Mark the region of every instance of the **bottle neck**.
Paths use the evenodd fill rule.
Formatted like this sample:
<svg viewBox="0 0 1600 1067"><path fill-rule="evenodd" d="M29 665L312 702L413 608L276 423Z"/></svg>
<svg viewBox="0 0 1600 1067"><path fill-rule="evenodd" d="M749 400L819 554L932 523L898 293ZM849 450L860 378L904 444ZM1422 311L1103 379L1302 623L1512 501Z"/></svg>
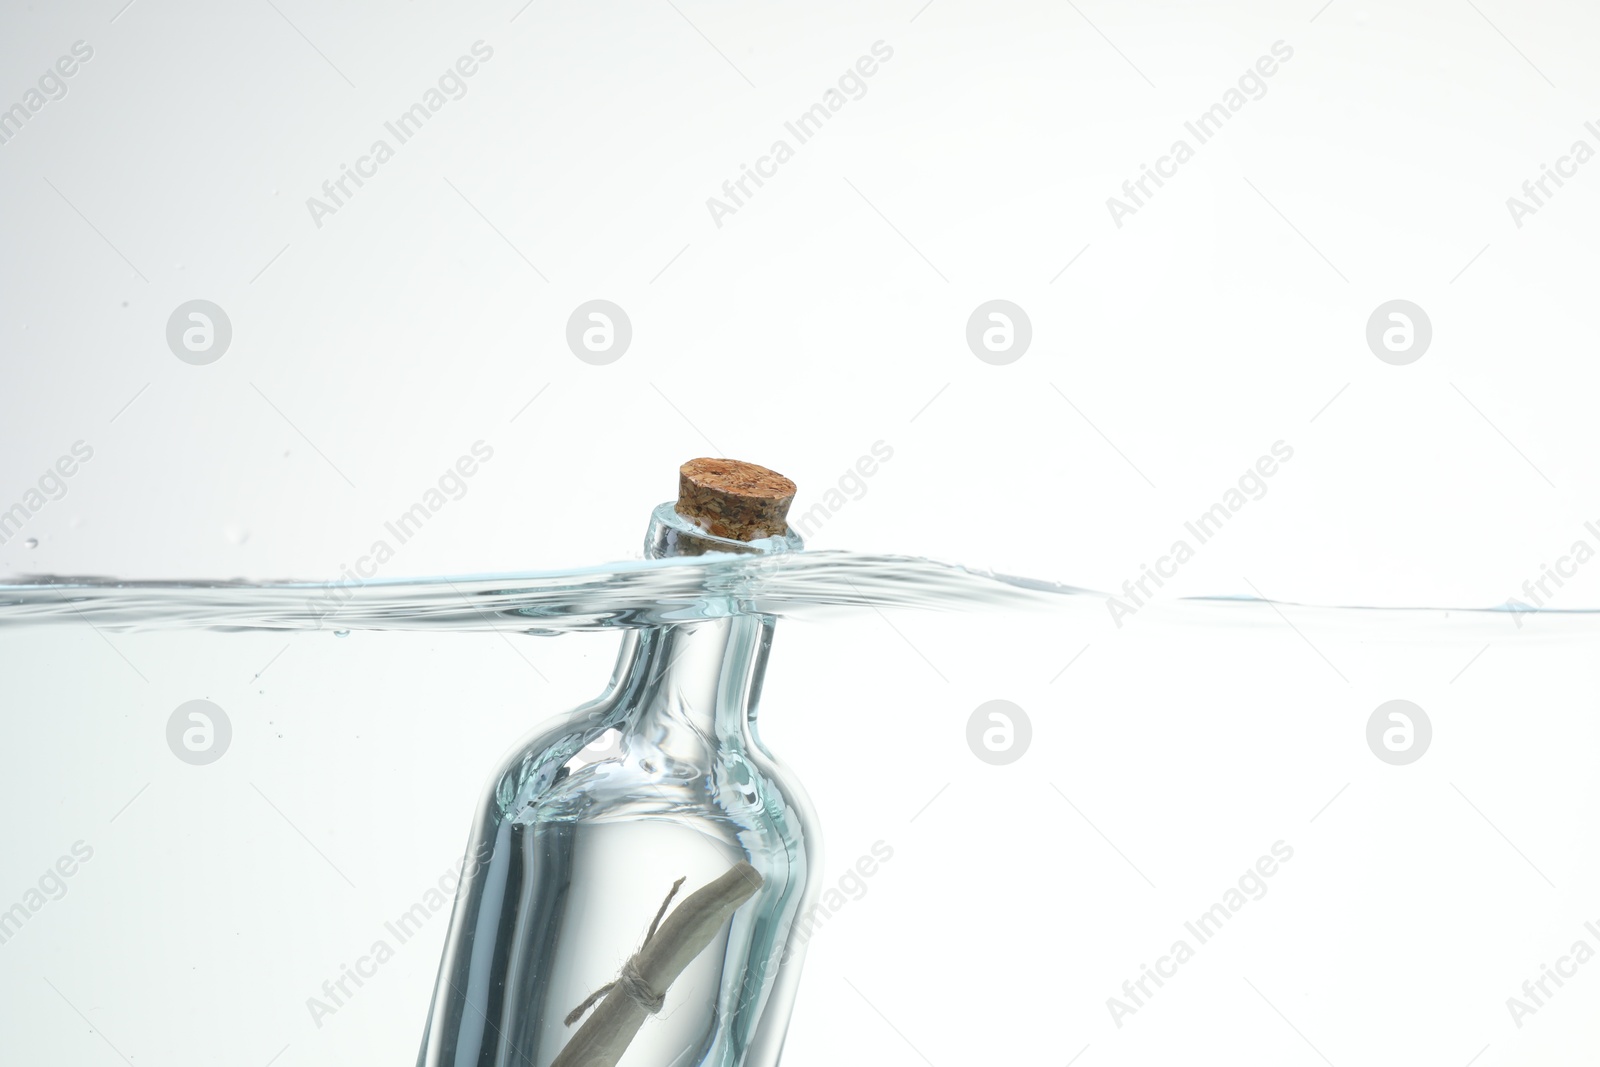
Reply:
<svg viewBox="0 0 1600 1067"><path fill-rule="evenodd" d="M709 747L740 749L749 741L749 726L756 714L773 631L773 619L764 616L740 615L654 626L627 635L617 668L622 689L621 706L631 709L629 716L631 732L659 746L667 757L690 760Z"/></svg>
<svg viewBox="0 0 1600 1067"><path fill-rule="evenodd" d="M800 535L791 528L784 535L744 541L720 537L707 532L677 512L672 502L660 504L654 511L646 536L644 549L647 559L658 559L724 553L742 555L777 555L804 550L804 545Z"/></svg>
<svg viewBox="0 0 1600 1067"><path fill-rule="evenodd" d="M651 626L625 634L613 681L633 733L660 747L666 758L692 760L711 747L740 750L750 739L749 727L755 717L774 627L772 617L739 611L731 594L721 606L726 615ZM795 532L747 543L709 535L680 516L669 502L655 509L644 548L649 559L662 559L722 552L750 555L770 555L802 550L804 544Z"/></svg>

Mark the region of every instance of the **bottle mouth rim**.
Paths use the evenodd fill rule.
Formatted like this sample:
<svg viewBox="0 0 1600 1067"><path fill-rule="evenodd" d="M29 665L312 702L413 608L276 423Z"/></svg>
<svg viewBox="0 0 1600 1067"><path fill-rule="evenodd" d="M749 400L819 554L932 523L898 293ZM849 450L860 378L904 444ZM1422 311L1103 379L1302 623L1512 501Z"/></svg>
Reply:
<svg viewBox="0 0 1600 1067"><path fill-rule="evenodd" d="M676 501L666 501L654 508L645 541L646 558L655 559L722 553L745 555L769 555L803 551L805 546L802 537L790 526L785 534L745 541L717 536L708 532L676 511Z"/></svg>

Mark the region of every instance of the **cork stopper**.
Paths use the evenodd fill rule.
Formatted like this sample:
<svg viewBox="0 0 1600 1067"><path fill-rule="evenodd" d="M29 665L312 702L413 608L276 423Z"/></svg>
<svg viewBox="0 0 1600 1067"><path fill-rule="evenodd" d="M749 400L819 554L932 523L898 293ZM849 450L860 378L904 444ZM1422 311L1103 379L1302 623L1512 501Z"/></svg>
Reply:
<svg viewBox="0 0 1600 1067"><path fill-rule="evenodd" d="M753 463L717 458L696 458L680 466L679 495L676 508L678 514L713 536L742 541L785 535L788 531L786 515L797 491L795 483L780 474Z"/></svg>

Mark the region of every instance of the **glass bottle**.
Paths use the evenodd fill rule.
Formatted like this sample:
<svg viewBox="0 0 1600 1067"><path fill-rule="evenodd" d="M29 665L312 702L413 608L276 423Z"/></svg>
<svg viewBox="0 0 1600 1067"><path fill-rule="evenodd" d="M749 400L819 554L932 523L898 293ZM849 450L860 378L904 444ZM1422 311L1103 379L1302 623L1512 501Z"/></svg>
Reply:
<svg viewBox="0 0 1600 1067"><path fill-rule="evenodd" d="M738 612L732 597L698 618L626 631L609 685L601 696L526 738L494 771L472 833L418 1062L419 1067L547 1067L579 1028L563 1020L593 992L615 979L645 937L668 891L681 878L686 895L746 861L761 875L761 886L667 989L657 1014L647 1017L619 1062L627 1067L773 1067L779 1062L805 945L794 924L815 904L818 843L814 814L800 787L762 745L754 725L774 624L772 617ZM799 551L802 539L779 522L782 534L745 541L711 534L667 503L655 509L645 544L650 559L725 552L764 554Z"/></svg>

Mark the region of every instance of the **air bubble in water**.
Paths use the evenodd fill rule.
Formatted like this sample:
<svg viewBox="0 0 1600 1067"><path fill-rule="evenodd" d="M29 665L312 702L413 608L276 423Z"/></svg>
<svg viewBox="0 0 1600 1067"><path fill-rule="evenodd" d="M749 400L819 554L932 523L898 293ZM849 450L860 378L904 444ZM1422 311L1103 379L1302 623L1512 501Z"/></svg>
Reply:
<svg viewBox="0 0 1600 1067"><path fill-rule="evenodd" d="M27 548L32 549L36 548L39 543L38 539L30 537L26 539L24 543Z"/></svg>
<svg viewBox="0 0 1600 1067"><path fill-rule="evenodd" d="M335 637L339 638L343 638L348 636L350 632L348 629L343 629L333 631Z"/></svg>

